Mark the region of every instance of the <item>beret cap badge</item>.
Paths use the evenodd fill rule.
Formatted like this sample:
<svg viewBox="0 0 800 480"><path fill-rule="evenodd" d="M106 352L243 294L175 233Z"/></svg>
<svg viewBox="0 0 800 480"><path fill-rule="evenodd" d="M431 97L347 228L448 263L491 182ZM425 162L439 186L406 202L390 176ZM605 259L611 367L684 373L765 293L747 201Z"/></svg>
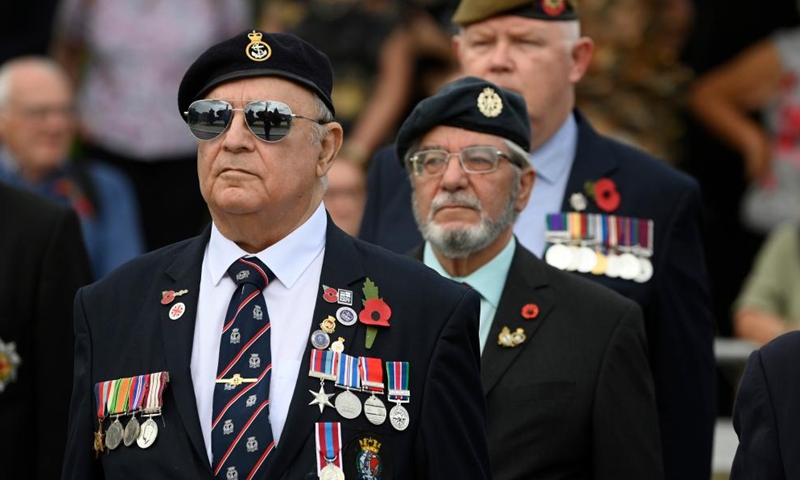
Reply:
<svg viewBox="0 0 800 480"><path fill-rule="evenodd" d="M246 48L246 53L247 57L256 62L262 62L268 59L272 54L272 49L268 44L262 41L262 34L254 30L247 35L250 41Z"/></svg>
<svg viewBox="0 0 800 480"><path fill-rule="evenodd" d="M502 112L503 108L502 100L495 90L490 87L486 87L479 95L477 101L477 105L480 112L485 116L491 118L497 117Z"/></svg>

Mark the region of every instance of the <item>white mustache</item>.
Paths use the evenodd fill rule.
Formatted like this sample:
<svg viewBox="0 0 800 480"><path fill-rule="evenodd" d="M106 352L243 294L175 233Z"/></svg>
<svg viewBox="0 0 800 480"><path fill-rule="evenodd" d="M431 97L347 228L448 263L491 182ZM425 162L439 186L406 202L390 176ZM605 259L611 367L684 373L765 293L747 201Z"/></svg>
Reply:
<svg viewBox="0 0 800 480"><path fill-rule="evenodd" d="M462 192L455 193L440 193L434 198L431 204L431 214L434 214L443 208L456 206L461 207L470 208L478 211L482 211L482 205L479 199L472 195Z"/></svg>

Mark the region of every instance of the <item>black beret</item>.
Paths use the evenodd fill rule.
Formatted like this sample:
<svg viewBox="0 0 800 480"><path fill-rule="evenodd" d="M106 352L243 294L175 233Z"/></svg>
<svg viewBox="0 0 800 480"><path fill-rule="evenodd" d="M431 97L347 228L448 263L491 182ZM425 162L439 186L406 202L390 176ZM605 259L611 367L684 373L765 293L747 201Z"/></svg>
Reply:
<svg viewBox="0 0 800 480"><path fill-rule="evenodd" d="M529 152L531 135L529 118L525 101L521 95L501 88L490 82L476 77L466 76L447 84L434 95L419 102L399 129L396 140L395 151L402 164L411 145L436 126L445 125L498 136L513 142Z"/></svg>
<svg viewBox="0 0 800 480"><path fill-rule="evenodd" d="M453 23L464 26L500 15L514 15L545 20L578 20L577 0L461 0L452 18Z"/></svg>
<svg viewBox="0 0 800 480"><path fill-rule="evenodd" d="M250 77L277 76L297 83L314 91L335 115L331 94L333 82L333 72L329 58L313 46L295 35L286 33L269 33L256 30L245 30L234 37L212 46L199 56L186 72L180 84L178 95L178 107L182 118L192 102L201 98L216 86L229 81Z"/></svg>

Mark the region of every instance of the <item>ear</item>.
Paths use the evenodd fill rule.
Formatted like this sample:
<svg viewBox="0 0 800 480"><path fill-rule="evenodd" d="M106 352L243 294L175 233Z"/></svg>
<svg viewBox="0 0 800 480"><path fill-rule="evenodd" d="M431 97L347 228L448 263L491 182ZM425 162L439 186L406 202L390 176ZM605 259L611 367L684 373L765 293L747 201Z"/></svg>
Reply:
<svg viewBox="0 0 800 480"><path fill-rule="evenodd" d="M580 81L588 69L591 62L594 46L593 40L588 37L581 37L576 40L571 52L573 63L569 76L570 82L574 85Z"/></svg>
<svg viewBox="0 0 800 480"><path fill-rule="evenodd" d="M326 175L343 144L343 127L337 122L329 122L323 126L328 129L328 133L321 141L321 147L316 169L317 176L321 178Z"/></svg>
<svg viewBox="0 0 800 480"><path fill-rule="evenodd" d="M536 173L532 167L526 167L521 173L519 182L520 184L519 192L515 202L515 208L517 212L521 212L526 206L530 198L536 177Z"/></svg>

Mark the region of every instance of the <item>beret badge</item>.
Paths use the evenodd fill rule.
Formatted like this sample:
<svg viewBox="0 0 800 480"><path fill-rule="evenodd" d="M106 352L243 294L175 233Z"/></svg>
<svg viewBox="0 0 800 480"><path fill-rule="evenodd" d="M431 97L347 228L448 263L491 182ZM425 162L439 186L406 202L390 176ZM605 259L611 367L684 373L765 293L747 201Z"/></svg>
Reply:
<svg viewBox="0 0 800 480"><path fill-rule="evenodd" d="M562 14L566 8L566 0L542 0L542 8L547 15L555 17Z"/></svg>
<svg viewBox="0 0 800 480"><path fill-rule="evenodd" d="M495 90L487 86L479 95L477 101L477 105L480 112L485 116L491 118L497 117L503 111L503 104L501 99Z"/></svg>
<svg viewBox="0 0 800 480"><path fill-rule="evenodd" d="M247 35L250 40L250 42L245 49L247 57L254 61L259 62L267 60L272 55L272 50L269 45L262 41L262 34L254 30Z"/></svg>

